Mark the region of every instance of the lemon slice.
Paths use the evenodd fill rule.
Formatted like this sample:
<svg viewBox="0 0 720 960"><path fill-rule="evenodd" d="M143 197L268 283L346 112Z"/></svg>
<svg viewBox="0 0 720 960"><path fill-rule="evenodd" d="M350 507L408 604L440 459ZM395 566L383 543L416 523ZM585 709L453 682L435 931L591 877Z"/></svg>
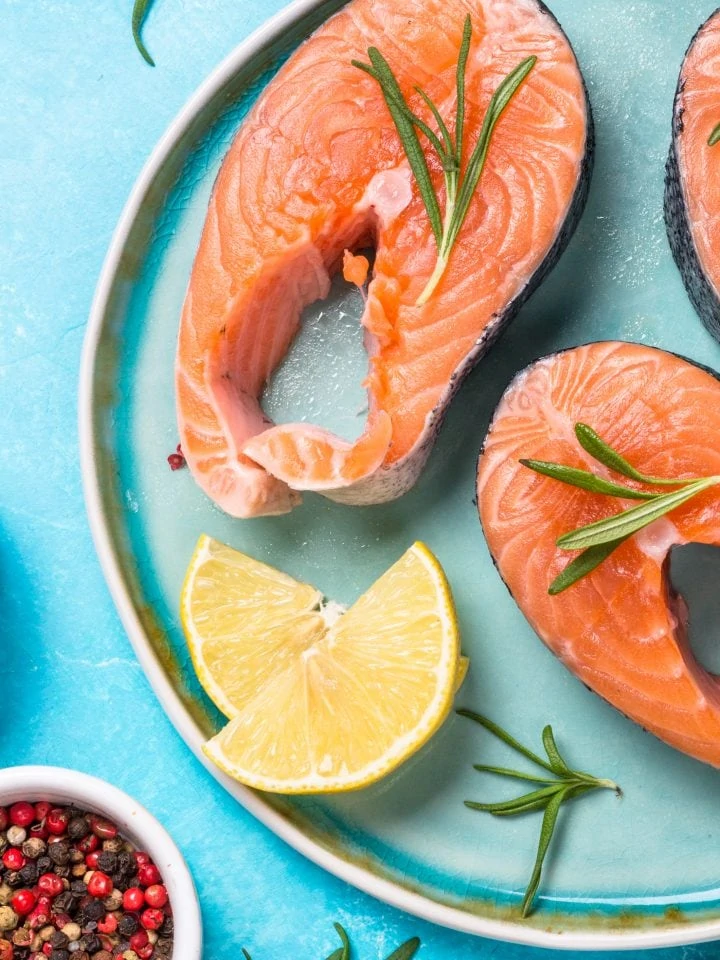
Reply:
<svg viewBox="0 0 720 960"><path fill-rule="evenodd" d="M438 562L424 545L416 542L346 613L336 604L324 603L322 593L207 537L201 538L191 561L182 592L182 621L200 682L231 723L203 747L207 755L229 775L250 786L267 791L287 793L334 792L361 788L388 774L419 749L443 723L468 666L460 660L457 623L449 585Z"/></svg>

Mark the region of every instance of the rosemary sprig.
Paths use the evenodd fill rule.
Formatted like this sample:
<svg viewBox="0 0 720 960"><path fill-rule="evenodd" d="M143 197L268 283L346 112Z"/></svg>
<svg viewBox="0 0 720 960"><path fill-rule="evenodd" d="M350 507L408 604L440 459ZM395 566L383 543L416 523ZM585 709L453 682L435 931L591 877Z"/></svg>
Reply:
<svg viewBox="0 0 720 960"><path fill-rule="evenodd" d="M495 127L507 106L538 60L534 55L524 59L499 85L490 101L478 140L463 171L466 101L465 92L466 70L472 36L472 22L469 14L465 20L456 73L456 111L454 136L429 95L418 85L415 89L431 113L439 132L435 132L424 120L411 110L387 61L376 47L368 48L369 65L356 60L352 64L367 73L379 84L407 157L428 215L438 250L436 265L426 287L416 302L418 306L427 303L435 291L447 268L452 251L468 214L472 200L483 171ZM445 187L445 211L443 216L417 130L425 136L441 163Z"/></svg>
<svg viewBox="0 0 720 960"><path fill-rule="evenodd" d="M155 62L146 47L141 36L141 32L143 24L153 0L135 0L132 15L132 31L134 40L138 50L147 63L151 66L155 66Z"/></svg>
<svg viewBox="0 0 720 960"><path fill-rule="evenodd" d="M720 142L720 123L718 123L713 130L708 140L708 145L712 147L713 146Z"/></svg>
<svg viewBox="0 0 720 960"><path fill-rule="evenodd" d="M458 714L479 724L514 750L547 772L554 774L550 778L508 768L484 765L475 765L474 770L545 785L531 792L510 800L493 803L480 803L473 801L464 801L468 808L498 816L510 816L544 810L536 857L531 876L522 901L522 915L524 919L530 914L541 880L543 866L549 850L561 807L565 802L597 789L610 789L621 795L620 788L611 780L597 778L589 774L573 770L559 752L551 726L547 725L543 730L542 739L547 761L533 752L488 718L467 709L459 709Z"/></svg>
<svg viewBox="0 0 720 960"><path fill-rule="evenodd" d="M351 960L352 949L347 932L341 924L335 922L334 926L342 945L329 956L325 960ZM386 960L412 960L421 945L419 938L415 937L405 942L386 958ZM242 953L245 960L252 960L251 956L246 949L242 948Z"/></svg>
<svg viewBox="0 0 720 960"><path fill-rule="evenodd" d="M561 549L584 551L569 563L549 587L549 593L554 596L564 591L594 570L631 536L713 486L720 484L720 476L684 479L655 477L640 472L586 424L576 423L575 433L581 447L602 465L636 482L657 488L653 491L640 490L607 480L589 471L550 462L524 459L519 461L522 465L540 474L570 485L592 492L624 499L637 499L645 502L619 513L563 534L556 542ZM661 492L658 488L675 487L671 492Z"/></svg>

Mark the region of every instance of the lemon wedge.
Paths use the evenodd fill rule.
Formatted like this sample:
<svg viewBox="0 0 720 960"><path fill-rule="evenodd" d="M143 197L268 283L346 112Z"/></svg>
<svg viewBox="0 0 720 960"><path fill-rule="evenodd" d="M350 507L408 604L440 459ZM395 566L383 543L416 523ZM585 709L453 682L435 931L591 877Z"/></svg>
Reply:
<svg viewBox="0 0 720 960"><path fill-rule="evenodd" d="M416 543L346 612L337 604L325 603L319 591L203 535L188 568L181 600L182 621L197 674L206 692L231 722L203 747L207 755L231 777L260 790L285 793L340 792L369 785L397 768L435 733L449 713L454 693L467 671L467 661L460 657L457 623L449 585L437 560L423 544Z"/></svg>

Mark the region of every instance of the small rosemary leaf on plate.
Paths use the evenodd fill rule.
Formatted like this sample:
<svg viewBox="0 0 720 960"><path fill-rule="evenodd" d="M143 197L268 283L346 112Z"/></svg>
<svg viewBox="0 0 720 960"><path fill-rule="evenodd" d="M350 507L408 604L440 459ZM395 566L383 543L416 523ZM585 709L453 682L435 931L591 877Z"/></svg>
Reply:
<svg viewBox="0 0 720 960"><path fill-rule="evenodd" d="M564 778L573 777L574 773L562 757L557 747L551 725L548 724L544 729L542 735L543 744L549 759L550 764L557 775Z"/></svg>
<svg viewBox="0 0 720 960"><path fill-rule="evenodd" d="M718 123L712 131L708 140L708 145L713 146L720 142L720 123Z"/></svg>
<svg viewBox="0 0 720 960"><path fill-rule="evenodd" d="M599 462L618 473L638 482L659 486L677 486L685 481L647 476L636 469L619 453L605 441L588 425L578 422L575 426L575 433L578 440L583 449Z"/></svg>
<svg viewBox="0 0 720 960"><path fill-rule="evenodd" d="M385 959L388 960L411 960L415 955L420 947L421 943L420 938L414 937L404 943Z"/></svg>
<svg viewBox="0 0 720 960"><path fill-rule="evenodd" d="M557 545L563 549L569 550L582 549L611 543L621 538L626 538L695 497L695 496L720 482L720 478L708 477L689 482L681 489L665 494L615 515L569 532L558 538Z"/></svg>
<svg viewBox="0 0 720 960"><path fill-rule="evenodd" d="M544 861L548 851L556 825L559 812L562 805L566 798L567 788L557 793L548 803L544 813L536 859L530 881L526 890L522 904L522 915L525 919L531 911L533 902L539 887Z"/></svg>
<svg viewBox="0 0 720 960"><path fill-rule="evenodd" d="M569 485L595 493L628 499L651 500L659 495L656 493L641 491L605 480L588 471L551 462L525 459L518 461L524 466L537 473Z"/></svg>
<svg viewBox="0 0 720 960"><path fill-rule="evenodd" d="M242 947L242 952L245 959L246 960L253 960L248 952L248 951L243 948Z"/></svg>
<svg viewBox="0 0 720 960"><path fill-rule="evenodd" d="M135 0L132 15L132 31L134 40L137 47L142 56L149 65L154 67L155 63L144 43L141 36L142 27L153 0Z"/></svg>
<svg viewBox="0 0 720 960"><path fill-rule="evenodd" d="M507 768L480 764L475 764L473 768L478 772L489 773L535 783L552 783L556 781L547 778L543 778Z"/></svg>
<svg viewBox="0 0 720 960"><path fill-rule="evenodd" d="M455 152L455 146L447 126L444 121L437 107L428 94L420 86L416 86L415 90L421 97L430 110L437 124L443 138L444 144L444 148L433 134L435 149L443 160L446 156L453 159Z"/></svg>
<svg viewBox="0 0 720 960"><path fill-rule="evenodd" d="M514 815L528 812L543 808L547 805L548 801L558 793L565 790L565 784L560 781L551 785L510 800L492 803L484 803L473 801L465 801L465 805L471 809L496 815Z"/></svg>
<svg viewBox="0 0 720 960"><path fill-rule="evenodd" d="M548 762L547 762L527 748L518 741L509 733L489 719L473 711L464 708L457 711L458 715L468 718L479 724L505 743L514 750L550 772L554 772Z"/></svg>
<svg viewBox="0 0 720 960"><path fill-rule="evenodd" d="M548 590L549 595L555 596L561 593L589 574L607 559L627 538L623 537L614 541L587 549L567 565L551 584Z"/></svg>

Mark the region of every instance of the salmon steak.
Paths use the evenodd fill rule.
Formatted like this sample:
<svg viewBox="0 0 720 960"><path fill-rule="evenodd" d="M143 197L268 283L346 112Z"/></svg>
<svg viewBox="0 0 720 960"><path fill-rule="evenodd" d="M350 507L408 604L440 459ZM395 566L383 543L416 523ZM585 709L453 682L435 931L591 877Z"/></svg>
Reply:
<svg viewBox="0 0 720 960"><path fill-rule="evenodd" d="M720 340L720 144L713 135L720 124L720 9L707 20L696 34L688 50L682 66L674 104L671 145L666 169L665 214L670 244L689 296L700 317L713 335Z"/></svg>
<svg viewBox="0 0 720 960"><path fill-rule="evenodd" d="M540 0L352 0L296 50L267 87L237 133L217 178L183 306L176 360L176 400L182 449L195 480L215 503L233 517L285 514L299 502L302 491L316 491L341 502L360 505L391 501L412 487L425 464L447 406L462 380L558 259L579 219L587 194L593 143L591 116L583 79L567 37ZM420 84L447 118L455 117L458 55L468 14L473 28L465 88L465 161L477 141L494 91L524 58L537 57L534 67L502 114L493 133L482 174L442 279L427 302L418 304L438 261L438 248L420 190L379 84L351 61L367 61L369 47L377 47L386 58L411 109L432 118L415 86ZM369 263L356 253L370 246L375 252L362 322L367 360L368 415L363 434L353 443L311 423L273 424L261 407L263 391L299 329L304 307L328 296L332 275L344 266L347 279L362 285ZM442 165L428 152L427 167L440 204L444 202Z"/></svg>
<svg viewBox="0 0 720 960"><path fill-rule="evenodd" d="M637 469L658 478L716 477L720 472L720 383L714 374L686 360L652 347L607 341L580 347L539 360L516 376L500 401L480 456L477 480L478 508L486 539L499 573L538 636L582 682L630 718L678 750L714 766L720 766L720 681L697 662L687 639L688 608L669 580L669 550L691 542L720 545L720 488L712 487L628 538L594 570L558 595L549 595L548 586L573 556L555 545L559 535L617 513L619 501L542 476L519 463L520 459L549 461L587 470L617 481L606 467L600 467L579 444L573 429L576 423L589 425ZM638 505L628 499L621 506Z"/></svg>

